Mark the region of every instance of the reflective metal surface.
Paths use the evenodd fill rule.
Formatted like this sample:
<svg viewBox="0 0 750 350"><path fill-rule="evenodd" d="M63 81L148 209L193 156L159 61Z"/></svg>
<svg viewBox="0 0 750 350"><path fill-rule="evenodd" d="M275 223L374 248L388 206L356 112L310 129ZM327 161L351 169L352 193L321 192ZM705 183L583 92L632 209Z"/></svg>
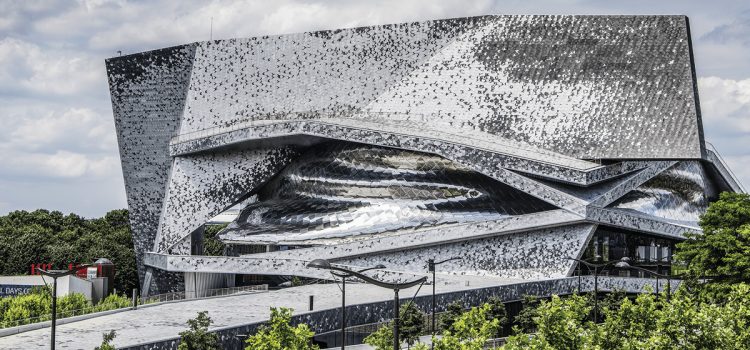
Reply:
<svg viewBox="0 0 750 350"><path fill-rule="evenodd" d="M702 165L697 161L682 161L656 176L609 206L613 208L632 210L667 219L693 224L697 222L700 215L706 211L710 200L717 197L716 189L707 178Z"/></svg>
<svg viewBox="0 0 750 350"><path fill-rule="evenodd" d="M248 240L272 242L281 239L305 239L343 237L452 223L494 220L505 217L555 209L554 207L531 196L438 156L388 148L339 142L331 142L315 147L304 154L261 190L258 201L246 207L232 225L223 233L222 238L237 240L241 235Z"/></svg>

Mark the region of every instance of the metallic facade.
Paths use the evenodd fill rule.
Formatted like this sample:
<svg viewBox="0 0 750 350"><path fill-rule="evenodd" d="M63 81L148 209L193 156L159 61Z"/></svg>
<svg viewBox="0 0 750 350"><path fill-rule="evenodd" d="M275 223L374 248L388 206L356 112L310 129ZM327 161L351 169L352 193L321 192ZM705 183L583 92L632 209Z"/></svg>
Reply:
<svg viewBox="0 0 750 350"><path fill-rule="evenodd" d="M223 281L212 274L265 274L331 278L304 266L307 261L322 257L353 267L384 263L388 269L371 272L381 278L398 279L424 274L424 260L438 256L463 256L463 260L440 266L441 280L462 276L509 281L570 277L576 267L567 257L582 257L598 229L677 242L687 232L699 232L697 218L720 191L742 191L716 152L704 142L687 18L683 16L534 16L483 16L264 37L203 42L109 59L107 67L140 273L145 293L181 289L183 277L209 276L212 285ZM214 216L233 206L241 206L240 216L220 236L238 256L210 257L191 255L191 239Z"/></svg>

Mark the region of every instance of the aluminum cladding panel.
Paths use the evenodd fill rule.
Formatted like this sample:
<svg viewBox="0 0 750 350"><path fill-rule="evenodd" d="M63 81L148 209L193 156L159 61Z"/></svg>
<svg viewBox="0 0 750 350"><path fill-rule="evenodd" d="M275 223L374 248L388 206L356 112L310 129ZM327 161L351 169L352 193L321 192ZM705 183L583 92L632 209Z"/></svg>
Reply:
<svg viewBox="0 0 750 350"><path fill-rule="evenodd" d="M312 111L346 116L357 111L373 111L372 118L393 119L413 115L424 121L424 129L450 129L469 137L484 134L520 142L581 159L618 158L702 158L703 143L691 57L687 17L681 16L484 16L265 37L198 43L181 130L182 134L245 121L293 118L286 113Z"/></svg>

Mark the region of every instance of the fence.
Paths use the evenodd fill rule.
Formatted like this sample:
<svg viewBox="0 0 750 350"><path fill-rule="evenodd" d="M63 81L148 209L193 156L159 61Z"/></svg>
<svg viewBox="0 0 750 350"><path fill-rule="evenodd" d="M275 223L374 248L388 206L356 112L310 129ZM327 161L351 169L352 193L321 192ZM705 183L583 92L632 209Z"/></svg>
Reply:
<svg viewBox="0 0 750 350"><path fill-rule="evenodd" d="M255 285L223 288L209 289L198 297L197 298L202 298L225 296L242 293L268 291L268 287L267 283L262 285ZM139 296L139 305L156 303L177 301L191 299L197 299L189 294L195 294L193 293L187 294L184 292L171 292L173 293L168 293L153 295L143 298Z"/></svg>

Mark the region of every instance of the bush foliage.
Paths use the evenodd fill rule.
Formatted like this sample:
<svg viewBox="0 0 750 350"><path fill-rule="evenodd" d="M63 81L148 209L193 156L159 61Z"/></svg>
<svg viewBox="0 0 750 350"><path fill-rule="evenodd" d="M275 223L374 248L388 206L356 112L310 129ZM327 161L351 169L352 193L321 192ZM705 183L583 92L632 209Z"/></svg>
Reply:
<svg viewBox="0 0 750 350"><path fill-rule="evenodd" d="M594 324L588 316L591 310L590 304L583 296L574 296L563 299L556 296L549 301L543 301L536 309L535 325L537 330L535 334L520 333L510 337L504 349L564 349L568 350L587 349L750 349L750 285L742 283L732 286L723 303L705 303L692 293L682 290L668 301L664 293L658 298L650 293L640 294L634 301L624 298L617 309L604 309L604 323Z"/></svg>
<svg viewBox="0 0 750 350"><path fill-rule="evenodd" d="M207 311L200 311L196 318L187 321L189 329L179 333L180 337L180 342L178 346L178 350L219 350L218 337L216 333L209 332L208 328L211 324L213 322L209 316Z"/></svg>
<svg viewBox="0 0 750 350"><path fill-rule="evenodd" d="M312 343L312 338L314 334L306 324L299 324L294 328L290 323L293 310L288 308L273 308L272 306L270 319L267 325L261 326L257 332L246 340L246 350L316 350L320 348Z"/></svg>

